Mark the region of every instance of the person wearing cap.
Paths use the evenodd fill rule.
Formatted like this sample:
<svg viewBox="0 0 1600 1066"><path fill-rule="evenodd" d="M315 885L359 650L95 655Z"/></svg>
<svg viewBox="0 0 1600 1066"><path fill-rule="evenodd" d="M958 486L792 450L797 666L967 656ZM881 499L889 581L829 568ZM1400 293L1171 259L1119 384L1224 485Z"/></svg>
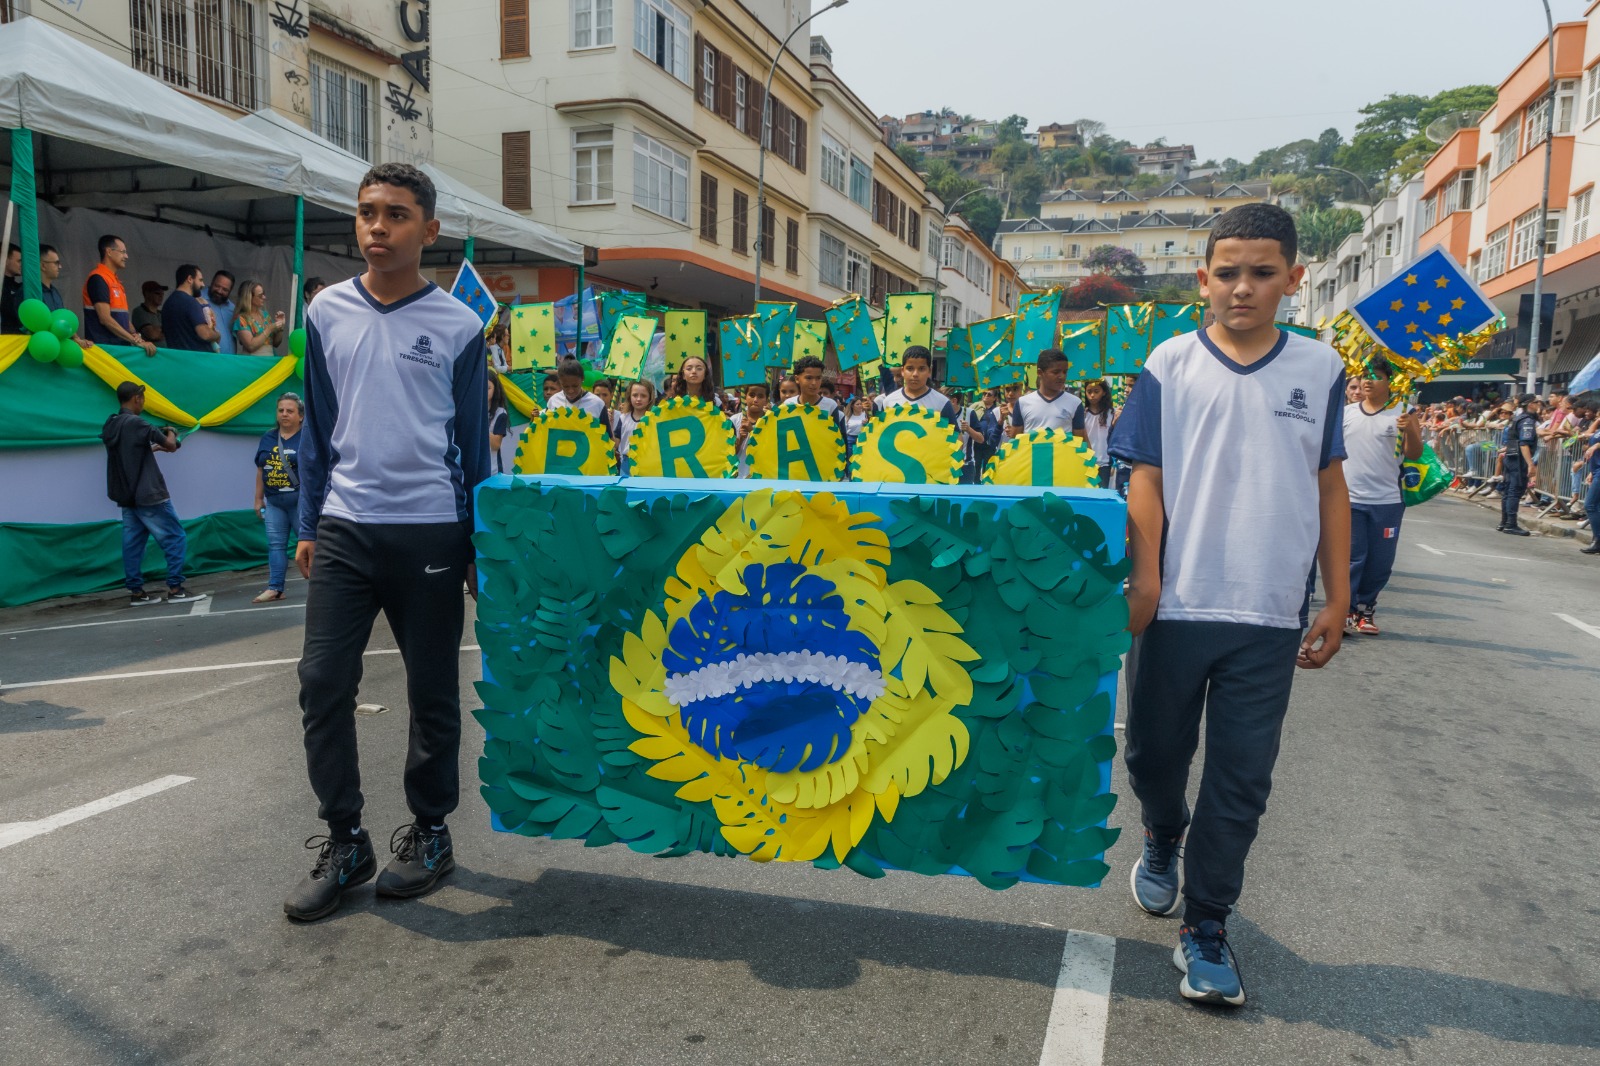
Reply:
<svg viewBox="0 0 1600 1066"><path fill-rule="evenodd" d="M146 280L142 286L143 302L131 311L131 320L134 330L144 339L158 346L164 346L164 336L161 319L163 298L167 292L167 287L154 280Z"/></svg>
<svg viewBox="0 0 1600 1066"><path fill-rule="evenodd" d="M205 594L190 593L185 587L183 571L187 539L153 452L176 452L181 444L172 426L157 428L142 417L145 403L145 385L126 380L116 388L120 409L105 422L100 436L107 451L107 496L121 508L123 527L122 550L126 584L132 607L160 602L145 591L142 570L148 538L153 535L165 556L169 604L202 600Z"/></svg>

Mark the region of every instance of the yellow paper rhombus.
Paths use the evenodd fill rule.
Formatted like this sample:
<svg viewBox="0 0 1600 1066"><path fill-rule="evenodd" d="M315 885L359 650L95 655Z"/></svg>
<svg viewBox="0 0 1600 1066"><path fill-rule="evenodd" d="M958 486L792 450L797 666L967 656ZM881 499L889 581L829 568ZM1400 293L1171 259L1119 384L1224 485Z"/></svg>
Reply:
<svg viewBox="0 0 1600 1066"><path fill-rule="evenodd" d="M512 370L533 369L551 369L556 365L554 316L552 303L518 305L510 309L507 323L509 327L509 361Z"/></svg>
<svg viewBox="0 0 1600 1066"><path fill-rule="evenodd" d="M608 350L604 372L607 376L630 381L638 380L642 376L643 365L657 324L653 317L645 316L624 315L617 321Z"/></svg>

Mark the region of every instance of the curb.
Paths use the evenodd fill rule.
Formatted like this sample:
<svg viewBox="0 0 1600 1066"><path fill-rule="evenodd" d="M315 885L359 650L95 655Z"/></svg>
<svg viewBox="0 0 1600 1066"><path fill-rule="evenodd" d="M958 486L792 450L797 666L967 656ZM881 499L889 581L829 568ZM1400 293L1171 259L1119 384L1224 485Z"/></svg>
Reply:
<svg viewBox="0 0 1600 1066"><path fill-rule="evenodd" d="M1518 522L1526 529L1546 536L1575 539L1581 543L1592 544L1595 538L1592 530L1578 530L1570 519L1565 521L1532 515L1519 516ZM1453 489L1447 492L1452 498L1493 511L1499 511L1499 497L1493 494L1469 497Z"/></svg>

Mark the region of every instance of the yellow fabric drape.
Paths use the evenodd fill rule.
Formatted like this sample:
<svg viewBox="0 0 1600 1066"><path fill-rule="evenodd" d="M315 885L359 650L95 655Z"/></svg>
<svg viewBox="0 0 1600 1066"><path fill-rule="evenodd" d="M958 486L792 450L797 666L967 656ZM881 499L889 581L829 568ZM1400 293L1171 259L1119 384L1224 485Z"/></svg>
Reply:
<svg viewBox="0 0 1600 1066"><path fill-rule="evenodd" d="M141 379L138 375L97 345L92 345L84 349L85 357L84 366L114 390L124 381L132 381L145 387L145 411L156 419L167 422L176 427L192 429L198 426L199 420L179 407Z"/></svg>
<svg viewBox="0 0 1600 1066"><path fill-rule="evenodd" d="M297 361L295 356L285 356L276 360L271 368L250 385L199 419L199 425L206 427L218 426L233 420L287 380L294 372ZM147 390L147 406L149 402L149 394Z"/></svg>
<svg viewBox="0 0 1600 1066"><path fill-rule="evenodd" d="M500 379L507 401L524 416L531 418L540 410L540 405L534 399L511 380L508 375L502 375Z"/></svg>
<svg viewBox="0 0 1600 1066"><path fill-rule="evenodd" d="M4 373L26 350L27 337L19 335L0 336L0 373Z"/></svg>

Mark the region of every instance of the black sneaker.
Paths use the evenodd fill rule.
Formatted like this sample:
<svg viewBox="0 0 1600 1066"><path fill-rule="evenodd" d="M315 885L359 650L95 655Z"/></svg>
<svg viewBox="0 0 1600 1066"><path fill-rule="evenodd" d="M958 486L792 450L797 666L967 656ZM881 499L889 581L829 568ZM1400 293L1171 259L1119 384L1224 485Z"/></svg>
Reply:
<svg viewBox="0 0 1600 1066"><path fill-rule="evenodd" d="M1499 531L1511 535L1526 537L1531 536L1531 532L1519 526L1509 525Z"/></svg>
<svg viewBox="0 0 1600 1066"><path fill-rule="evenodd" d="M348 843L338 843L328 836L315 836L308 839L305 845L307 849L320 849L314 869L284 900L284 912L288 917L302 921L315 921L332 913L339 907L343 892L371 879L376 871L376 861L369 834L364 829Z"/></svg>
<svg viewBox="0 0 1600 1066"><path fill-rule="evenodd" d="M396 830L391 838L390 847L394 857L379 876L375 886L376 895L393 898L410 898L422 895L434 888L439 879L455 869L452 841L447 827L436 833L410 823Z"/></svg>
<svg viewBox="0 0 1600 1066"><path fill-rule="evenodd" d="M155 604L161 602L157 597L152 596L143 589L135 590L130 593L130 606L141 606Z"/></svg>
<svg viewBox="0 0 1600 1066"><path fill-rule="evenodd" d="M175 588L169 588L166 599L167 603L177 603L197 601L207 598L205 593L192 593L183 586Z"/></svg>

